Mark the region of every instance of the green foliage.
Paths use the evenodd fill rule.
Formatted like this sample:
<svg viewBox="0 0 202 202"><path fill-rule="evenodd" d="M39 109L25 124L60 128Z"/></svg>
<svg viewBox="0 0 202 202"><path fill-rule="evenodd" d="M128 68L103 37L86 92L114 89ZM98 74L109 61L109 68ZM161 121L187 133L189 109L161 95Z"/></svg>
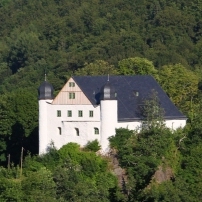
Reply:
<svg viewBox="0 0 202 202"><path fill-rule="evenodd" d="M19 179L20 171L18 167L12 167L8 169L1 167L0 170L0 193L1 191L0 197L1 201L21 201L22 199L23 193L22 191L21 180Z"/></svg>
<svg viewBox="0 0 202 202"><path fill-rule="evenodd" d="M155 74L155 69L153 63L158 68L164 65L180 63L184 66L196 67L200 67L202 63L200 51L201 43L201 20L200 5L197 0L193 2L185 1L182 3L174 1L154 1L132 2L126 1L122 2L118 0L100 1L53 1L55 0L34 2L30 0L25 1L21 0L12 1L10 0L0 2L0 19L4 22L0 26L0 73L1 81L0 92L8 90L14 90L16 83L18 87L25 87L31 85L32 89L36 89L39 84L44 78L44 71L47 70L49 79L57 90L61 87L68 77L75 73L79 75L90 74L90 75L107 74L117 74L117 69L112 66L117 66L119 60L120 62L121 74ZM16 75L11 76L12 72Z"/></svg>
<svg viewBox="0 0 202 202"><path fill-rule="evenodd" d="M130 58L121 60L118 64L119 68L119 74L124 75L153 75L155 77L157 75L157 71L154 66L153 63L145 58L136 57L134 58Z"/></svg>
<svg viewBox="0 0 202 202"><path fill-rule="evenodd" d="M11 201L21 201L22 199L22 197L21 182L19 179L12 179L0 178L0 193L1 191L0 199L2 202Z"/></svg>
<svg viewBox="0 0 202 202"><path fill-rule="evenodd" d="M41 164L47 168L52 171L52 170L56 169L54 168L61 164L62 159L59 152L57 150L52 143L49 147L48 152L49 153L44 154L37 158L38 157L35 157L37 162L37 163L36 165L35 161L26 162L28 163L28 167L31 168L32 163L34 163L34 168L35 166L39 167L40 165ZM27 159L26 157L26 160L29 160L29 158ZM33 160L35 160L34 158Z"/></svg>
<svg viewBox="0 0 202 202"><path fill-rule="evenodd" d="M175 137L169 129L161 127L162 128L154 128L154 127L149 130L144 130L136 134L132 131L128 131L122 129L118 129L116 136L110 139L110 145L117 149L118 153L118 157L120 165L127 170L128 182L126 186L126 190L130 193L129 198L136 200L140 200L141 196L144 195L143 190L147 188L152 180L156 170L157 170L159 165L170 166L174 169L174 166L171 165L180 159L176 156L173 156L177 148L175 144Z"/></svg>
<svg viewBox="0 0 202 202"><path fill-rule="evenodd" d="M105 75L109 74L112 75L116 75L117 73L117 71L114 66L109 64L105 61L101 60L96 60L94 63L86 64L85 65L83 68L78 69L75 73L75 75Z"/></svg>
<svg viewBox="0 0 202 202"><path fill-rule="evenodd" d="M55 189L56 185L54 181L53 180L51 171L45 168L40 168L40 169L34 172L31 172L25 176L22 181L22 187L24 194L23 200L26 201L33 201L33 202L37 200L38 201L47 201L53 202L51 201L56 201L56 193Z"/></svg>
<svg viewBox="0 0 202 202"><path fill-rule="evenodd" d="M1 109L0 116L2 117L1 122L0 132L0 136L2 140L0 149L2 162L6 160L6 155L10 154L11 158L11 162L18 163L21 153L22 146L24 149L24 151L28 152L28 150L33 154L38 152L38 140L37 136L38 118L38 106L36 101L37 99L34 94L25 89L19 89L14 92L8 93L2 96L0 100L0 111Z"/></svg>
<svg viewBox="0 0 202 202"><path fill-rule="evenodd" d="M32 32L26 33L28 32L21 32L18 30L14 30L14 31L8 41L10 48L10 50L8 54L8 58L7 58L9 66L11 69L13 73L15 73L21 68L30 65L44 57L43 54L45 50L42 50L45 48L39 38L37 33ZM12 42L15 40L15 43Z"/></svg>
<svg viewBox="0 0 202 202"><path fill-rule="evenodd" d="M47 154L40 156L27 156L23 162L22 174L20 167L0 168L0 183L1 181L0 189L1 193L0 197L1 201L52 201L83 201L84 197L86 201L117 201L113 199L116 194L121 195L120 191L118 187L116 178L109 169L107 160L97 155L93 152L81 150L77 144L71 143L64 146L60 150L56 150L52 144L52 146Z"/></svg>
<svg viewBox="0 0 202 202"><path fill-rule="evenodd" d="M180 64L175 64L177 65L166 65L159 69L159 79L160 84L169 96L173 102L185 112L189 111L191 109L193 100L196 95L198 91L198 77L192 72Z"/></svg>
<svg viewBox="0 0 202 202"><path fill-rule="evenodd" d="M159 128L164 127L164 109L161 107L157 92L156 93L153 89L151 93L148 97L144 102L140 109L144 120L143 121L143 125L142 129L145 130Z"/></svg>
<svg viewBox="0 0 202 202"><path fill-rule="evenodd" d="M99 143L97 139L95 140L87 143L87 144L84 149L88 151L91 151L96 152L100 150L101 149L101 145L100 147Z"/></svg>
<svg viewBox="0 0 202 202"><path fill-rule="evenodd" d="M123 128L118 128L120 129L116 129L116 134L115 136L111 136L109 139L110 143L110 147L112 148L119 149L123 146L121 145L125 145L129 139L130 138L134 135L135 135L134 131Z"/></svg>
<svg viewBox="0 0 202 202"><path fill-rule="evenodd" d="M98 174L97 178L95 175L91 176L93 178L85 178L82 174L82 170L75 170L75 168L71 168L67 169L63 168L57 169L54 178L56 182L57 180L57 190L58 200L67 201L81 201L85 198L86 201L110 201L109 198L111 193L110 192L110 188L114 187L116 183L116 180L114 176L106 173Z"/></svg>

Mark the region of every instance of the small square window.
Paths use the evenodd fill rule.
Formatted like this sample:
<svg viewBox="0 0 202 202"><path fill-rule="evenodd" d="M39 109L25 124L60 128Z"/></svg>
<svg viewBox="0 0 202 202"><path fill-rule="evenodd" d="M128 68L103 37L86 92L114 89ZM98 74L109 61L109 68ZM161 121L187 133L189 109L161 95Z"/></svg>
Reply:
<svg viewBox="0 0 202 202"><path fill-rule="evenodd" d="M75 87L75 83L73 82L69 82L69 87Z"/></svg>
<svg viewBox="0 0 202 202"><path fill-rule="evenodd" d="M57 110L57 117L61 117L61 110Z"/></svg>
<svg viewBox="0 0 202 202"><path fill-rule="evenodd" d="M72 112L73 111L69 110L68 109L67 114L68 117L72 117Z"/></svg>
<svg viewBox="0 0 202 202"><path fill-rule="evenodd" d="M75 93L71 92L69 94L69 99L75 99Z"/></svg>
<svg viewBox="0 0 202 202"><path fill-rule="evenodd" d="M93 117L93 111L89 111L89 117Z"/></svg>
<svg viewBox="0 0 202 202"><path fill-rule="evenodd" d="M83 113L80 109L78 112L78 116L81 117L83 117Z"/></svg>
<svg viewBox="0 0 202 202"><path fill-rule="evenodd" d="M95 135L99 134L99 129L98 128L94 128L94 134L97 134Z"/></svg>

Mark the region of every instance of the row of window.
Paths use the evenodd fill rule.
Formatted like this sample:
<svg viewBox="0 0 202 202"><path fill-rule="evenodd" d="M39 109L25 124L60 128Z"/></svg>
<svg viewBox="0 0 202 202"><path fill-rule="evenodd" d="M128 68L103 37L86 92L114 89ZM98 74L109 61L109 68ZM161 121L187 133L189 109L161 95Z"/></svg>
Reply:
<svg viewBox="0 0 202 202"><path fill-rule="evenodd" d="M78 110L78 117L83 117L83 111L82 110ZM68 110L67 113L67 117L72 117L72 110ZM61 117L61 110L57 110L57 117ZM91 109L89 112L89 117L93 117L93 112Z"/></svg>
<svg viewBox="0 0 202 202"><path fill-rule="evenodd" d="M75 128L75 132L76 136L80 136L79 128ZM99 134L99 129L95 127L94 130L94 134L97 135ZM60 135L62 134L62 130L61 127L58 127L59 136Z"/></svg>

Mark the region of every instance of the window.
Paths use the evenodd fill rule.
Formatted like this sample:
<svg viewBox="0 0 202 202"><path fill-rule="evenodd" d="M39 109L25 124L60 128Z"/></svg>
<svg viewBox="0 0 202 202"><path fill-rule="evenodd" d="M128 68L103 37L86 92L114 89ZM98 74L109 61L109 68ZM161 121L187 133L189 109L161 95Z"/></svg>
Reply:
<svg viewBox="0 0 202 202"><path fill-rule="evenodd" d="M69 95L69 99L75 99L75 93L74 92L70 92Z"/></svg>
<svg viewBox="0 0 202 202"><path fill-rule="evenodd" d="M75 128L76 136L79 136L79 129L77 128Z"/></svg>
<svg viewBox="0 0 202 202"><path fill-rule="evenodd" d="M72 117L72 112L73 111L69 110L68 109L67 114L68 117Z"/></svg>
<svg viewBox="0 0 202 202"><path fill-rule="evenodd" d="M58 127L58 134L61 135L62 133L61 127Z"/></svg>
<svg viewBox="0 0 202 202"><path fill-rule="evenodd" d="M75 87L75 83L73 82L69 82L69 87Z"/></svg>
<svg viewBox="0 0 202 202"><path fill-rule="evenodd" d="M98 128L94 128L94 134L97 134L95 135L99 134L99 129Z"/></svg>
<svg viewBox="0 0 202 202"><path fill-rule="evenodd" d="M78 112L78 116L81 117L83 117L83 113L80 109Z"/></svg>
<svg viewBox="0 0 202 202"><path fill-rule="evenodd" d="M61 117L61 110L57 110L57 117Z"/></svg>
<svg viewBox="0 0 202 202"><path fill-rule="evenodd" d="M89 111L89 117L93 117L93 111Z"/></svg>

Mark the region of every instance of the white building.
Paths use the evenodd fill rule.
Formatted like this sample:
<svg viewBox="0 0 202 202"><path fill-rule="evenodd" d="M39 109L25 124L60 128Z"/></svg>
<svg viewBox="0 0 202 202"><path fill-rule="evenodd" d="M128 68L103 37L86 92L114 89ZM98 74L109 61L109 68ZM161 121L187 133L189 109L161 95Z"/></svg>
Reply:
<svg viewBox="0 0 202 202"><path fill-rule="evenodd" d="M39 94L39 154L46 153L47 149L51 142L54 142L55 147L58 149L69 142L75 142L83 146L87 144L87 142L97 139L99 141L103 151L107 151L108 147L108 137L115 135L115 129L120 127L132 130L140 128L142 124L143 118L140 112L140 107L151 93L153 89L157 92L161 107L163 108L165 112L164 117L166 126L174 130L180 127L184 127L186 123L186 117L178 110L152 76L110 76L109 82L107 76L76 76L69 79L57 96L53 98L53 86L46 81L44 81L40 86L38 90Z"/></svg>

